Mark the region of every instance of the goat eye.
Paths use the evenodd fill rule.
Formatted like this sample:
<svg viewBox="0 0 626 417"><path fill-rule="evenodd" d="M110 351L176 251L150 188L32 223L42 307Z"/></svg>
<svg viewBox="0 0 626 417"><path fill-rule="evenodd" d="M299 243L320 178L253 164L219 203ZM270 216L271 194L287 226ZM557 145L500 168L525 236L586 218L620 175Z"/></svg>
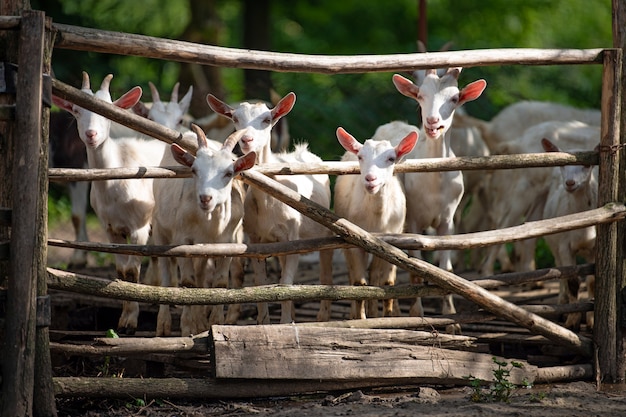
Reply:
<svg viewBox="0 0 626 417"><path fill-rule="evenodd" d="M233 173L232 171L229 171L225 173L224 176L226 178L232 178L234 174Z"/></svg>
<svg viewBox="0 0 626 417"><path fill-rule="evenodd" d="M417 95L417 100L419 101L423 101L423 96L420 94Z"/></svg>
<svg viewBox="0 0 626 417"><path fill-rule="evenodd" d="M388 160L388 162L393 163L395 163L396 159L395 157L389 157Z"/></svg>
<svg viewBox="0 0 626 417"><path fill-rule="evenodd" d="M452 97L451 101L453 102L451 103L457 104L459 101L459 97L458 95L454 95L456 96Z"/></svg>
<svg viewBox="0 0 626 417"><path fill-rule="evenodd" d="M237 121L239 121L237 116L233 116L232 119L232 120L235 124L239 122Z"/></svg>
<svg viewBox="0 0 626 417"><path fill-rule="evenodd" d="M271 119L270 117L266 117L263 121L263 123L268 125L271 124Z"/></svg>

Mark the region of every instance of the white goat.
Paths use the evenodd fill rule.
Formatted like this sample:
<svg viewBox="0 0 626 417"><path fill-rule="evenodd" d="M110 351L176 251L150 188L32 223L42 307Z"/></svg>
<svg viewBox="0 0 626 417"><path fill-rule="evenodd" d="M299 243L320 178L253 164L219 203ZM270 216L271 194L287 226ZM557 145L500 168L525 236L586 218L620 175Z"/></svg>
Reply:
<svg viewBox="0 0 626 417"><path fill-rule="evenodd" d="M415 147L419 132L409 132L394 148L389 141L376 141L369 139L362 144L340 127L336 131L337 139L346 151L341 161L351 161L358 160L360 168L360 175L341 175L337 177L334 192L334 209L336 214L348 220L369 232L390 233L403 233L406 213L406 202L403 187L400 180L394 175L394 166L409 152ZM343 251L348 267L350 285L367 285L366 271L368 271L371 285L378 286L386 285L391 286L395 284L396 274L396 266L373 255L368 269L369 254L360 248L351 248ZM365 305L362 300L352 303L351 319L366 319ZM396 314L393 310L394 301L390 299L383 302L383 316L390 316ZM367 314L375 318L378 314L378 301L373 301Z"/></svg>
<svg viewBox="0 0 626 417"><path fill-rule="evenodd" d="M270 139L272 126L292 109L296 98L295 93L289 93L279 101L274 108L269 109L265 103L252 103L244 102L233 108L210 94L207 97L207 102L214 111L233 120L236 130L245 130L238 143L244 154L253 151L257 152L257 164L276 163L287 164L297 162L319 163L323 160L309 151L306 144L297 145L294 152L276 154L271 151ZM245 203L244 229L251 243L286 242L302 239L331 236L330 230L255 187L251 187L247 192ZM303 196L327 208L330 208L330 183L328 175L302 175L286 176L276 175L274 179L296 191ZM280 283L284 285L293 284L299 261L299 254L280 256L281 274ZM332 285L332 250L320 251L320 284ZM255 285L264 285L268 284L265 260L251 259L255 274ZM293 320L293 306L291 301L283 301L281 311L281 323L287 323ZM266 303L260 303L258 307L257 323L269 323L269 311ZM330 316L330 300L322 300L317 320L328 320Z"/></svg>
<svg viewBox="0 0 626 417"><path fill-rule="evenodd" d="M236 143L236 138L231 138L224 143L209 141L199 127L192 125L198 141L198 150L195 157L175 144L171 145L172 156L167 155L161 165L171 165L171 159L192 169L193 177L178 179L159 179L154 181L154 194L156 203L153 219L153 238L156 245L175 244L226 243L240 243L245 193L243 185L240 181L233 181L237 174L252 167L257 155L253 152L235 160L232 149ZM207 282L207 259L159 258L160 284L164 286L177 286L177 265L180 271L181 284L186 287L205 287ZM221 305L213 307L208 323L204 306L184 307L181 317L181 334L185 336L202 332L213 324L224 324L224 309ZM215 259L215 270L211 283L213 288L227 288L231 261L230 256ZM169 336L171 332L171 318L169 306L161 305L157 319L157 336Z"/></svg>
<svg viewBox="0 0 626 417"><path fill-rule="evenodd" d="M491 175L488 189L490 202L490 209L488 213L492 229L498 229L517 225L523 222L541 219L547 195L553 168L545 168L527 168L520 170L495 170ZM520 138L500 145L500 149L509 154L540 153L544 151L539 141L543 138L548 138L551 142L568 149L589 149L600 140L600 128L577 121L550 121L529 127ZM515 246L519 257L516 269L521 272L535 270L535 239L528 239ZM481 268L481 275L486 276L493 275L494 262L501 248L496 245L488 248L486 257Z"/></svg>
<svg viewBox="0 0 626 417"><path fill-rule="evenodd" d="M129 243L143 245L148 242L154 202L151 179L136 179L95 181L91 186L90 201L92 206L103 226L111 243ZM139 140L135 138L121 138L114 140L109 139L110 120L102 116L61 99L54 97L54 103L73 114L76 119L80 137L86 145L89 168L105 168L157 166L162 158L167 145L163 142L156 140ZM138 282L140 276L141 258L136 256L115 255L117 275L120 279L131 282ZM119 332L133 335L136 329L139 310L138 303L125 301L118 325ZM88 73L83 72L82 91L108 103L112 103L109 87L112 75L107 75L102 82L100 89L94 94L91 90ZM141 88L135 87L114 102L119 108L131 108L141 97Z"/></svg>
<svg viewBox="0 0 626 417"><path fill-rule="evenodd" d="M575 165L554 168L549 187L548 196L543 212L543 218L553 218L597 208L598 185L595 172L597 168L591 166ZM582 256L589 262L593 262L595 258L595 248L596 228L592 226L583 229L579 229L557 234L546 235L545 240L554 255L556 266L567 266L576 264L576 256ZM562 279L560 283L559 304L577 303L580 282L577 276L569 280ZM572 313L567 316L565 327L579 331L582 318L582 313ZM561 148L545 138L540 141L546 152L562 152ZM593 298L595 277L590 275L586 280L589 298ZM593 328L593 311L587 314L587 325ZM584 151L588 149L571 149L566 152Z"/></svg>
<svg viewBox="0 0 626 417"><path fill-rule="evenodd" d="M392 81L400 93L417 101L420 105L423 124L419 135L425 138L419 141L407 158L443 158L455 156L450 144L450 130L455 110L464 103L477 99L485 89L487 83L483 80L474 81L462 89L458 89L458 77L462 68L449 68L442 77L438 76L435 70L428 70L423 82L419 86L398 74L393 75ZM428 227L433 227L439 236L454 233L454 216L463 194L464 189L462 172L457 171L441 172L407 173L403 176L407 200L407 229L413 233L423 233ZM448 271L452 271L451 255L449 250L440 252L439 267ZM444 314L456 313L451 294L444 297L442 310ZM412 316L423 316L423 308L419 297L409 311ZM411 274L411 282L420 283L423 279L415 274ZM461 328L457 325L448 327L448 332L455 332ZM372 139L377 139L376 133Z"/></svg>

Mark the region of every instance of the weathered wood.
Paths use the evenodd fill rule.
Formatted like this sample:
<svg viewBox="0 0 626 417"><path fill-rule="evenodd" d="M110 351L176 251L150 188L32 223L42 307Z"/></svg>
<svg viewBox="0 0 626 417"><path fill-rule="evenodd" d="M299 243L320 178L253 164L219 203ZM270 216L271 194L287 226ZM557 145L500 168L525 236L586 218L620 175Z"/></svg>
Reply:
<svg viewBox="0 0 626 417"><path fill-rule="evenodd" d="M218 47L116 32L104 31L55 23L54 27L58 32L57 47L68 49L138 56L184 62L234 68L244 68L286 72L324 73L328 74L399 71L457 66L468 67L479 66L521 64L525 65L582 64L600 63L602 49L577 50L573 49L502 49L402 54L347 56L333 56L280 53Z"/></svg>
<svg viewBox="0 0 626 417"><path fill-rule="evenodd" d="M618 294L617 307L618 316L616 337L617 345L617 357L616 372L619 382L623 384L626 373L626 262L626 246L622 239L618 239L616 251L619 257L616 267L617 287ZM619 108L614 110L618 118L620 137L626 132L626 118L621 115L626 106L626 95L622 90L626 83L626 61L623 56L626 48L626 3L622 0L612 0L612 19L613 47L618 48L622 51L619 85L616 91L621 94L617 101ZM618 195L619 201L626 201L626 181L623 176L626 171L626 160L620 157ZM626 224L620 222L617 226L617 236L626 236ZM625 144L626 138L621 137L621 145Z"/></svg>
<svg viewBox="0 0 626 417"><path fill-rule="evenodd" d="M50 348L51 352L85 356L141 356L156 353L167 353L171 354L182 353L191 353L208 354L208 332L191 337L173 337L161 338L157 337L141 338L97 338L90 344L50 343Z"/></svg>
<svg viewBox="0 0 626 417"><path fill-rule="evenodd" d="M45 20L42 12L25 11L22 15L19 36L19 55L18 59L19 75L17 79L15 103L16 107L14 161L12 177L14 181L13 189L10 266L8 280L6 320L2 371L5 378L11 378L11 383L3 384L2 415L32 416L35 364L36 298L36 284L39 271L45 269L45 253L46 237L38 225L45 216L41 210L46 207L40 201L46 196L40 192L41 174L41 118L44 29Z"/></svg>
<svg viewBox="0 0 626 417"><path fill-rule="evenodd" d="M410 159L395 165L395 173L444 171L457 170L481 170L527 168L542 166L585 165L597 165L599 155L595 152L559 153L547 153L496 155L488 157L468 157L417 159ZM50 181L86 181L116 179L151 178L182 178L191 177L191 171L188 167L176 166L161 167L91 169L49 168ZM269 164L256 165L255 170L267 175L288 175L319 174L340 175L360 173L358 162L328 161L317 163ZM158 136L160 132L151 132L152 135ZM132 124L129 118L127 124ZM96 107L101 103L95 103Z"/></svg>
<svg viewBox="0 0 626 417"><path fill-rule="evenodd" d="M407 386L419 385L420 383L408 378L388 379L378 379L345 381L323 380L319 381L307 380L238 380L199 378L188 379L174 378L97 378L59 377L54 379L56 396L61 397L122 398L163 398L216 399L221 400L241 398L263 398L296 395L317 394L340 391L400 385Z"/></svg>
<svg viewBox="0 0 626 417"><path fill-rule="evenodd" d="M47 247L46 242L48 234L48 193L49 181L47 175L47 170L49 163L49 129L50 109L46 106L42 106L40 161L39 172L39 188L40 202L39 219L37 223L39 230L37 236L41 236L40 248L37 252L38 259L37 284L37 297L49 297L46 272L47 258ZM57 415L52 378L52 365L49 344L49 324L36 327L35 382L33 404L33 414L40 417ZM49 31L44 32L44 45L42 59L42 74L49 77L51 72L52 48L52 39ZM51 311L37 311L45 317L52 315ZM50 26L51 19L44 16L46 28ZM42 89L46 88L42 84Z"/></svg>
<svg viewBox="0 0 626 417"><path fill-rule="evenodd" d="M449 293L444 288L428 285L400 285L389 287L338 285L334 286L314 285L271 285L248 287L237 289L203 288L174 288L132 283L116 279L112 280L84 275L56 269L48 268L48 286L52 289L110 298L118 298L122 300L175 305L212 305L244 303L273 302L292 300L298 302L318 300L336 300L396 299L431 296L439 296ZM528 273L530 283L540 277L560 278L561 274L538 274L535 272ZM507 280L489 280L485 282L485 288L494 288L501 285L507 285ZM477 280L472 283L477 287L483 285L483 280ZM515 274L515 283L525 283Z"/></svg>
<svg viewBox="0 0 626 417"><path fill-rule="evenodd" d="M211 333L214 346L214 365L217 378L287 379L321 379L328 380L385 378L412 378L426 382L435 382L439 384L464 384L470 375L491 382L495 366L491 355L444 349L440 347L446 345L444 335L434 333L396 330L373 330L320 328L295 325L266 325L262 326L213 326ZM511 372L511 382L521 383L523 379L533 382L537 368L525 363L523 368Z"/></svg>
<svg viewBox="0 0 626 417"><path fill-rule="evenodd" d="M583 380L588 380L592 378L594 372L592 364L576 364L574 365L569 365L549 367L538 368L535 381L536 384L545 383L561 382Z"/></svg>
<svg viewBox="0 0 626 417"><path fill-rule="evenodd" d="M610 222L615 222L626 217L626 206L621 203L612 203L599 208L556 218L540 220L498 230L470 233L460 235L432 236L417 234L371 234L376 238L401 249L437 250L450 249L468 249L517 241ZM294 241L287 243L243 244L212 244L149 246L143 245L116 244L93 242L76 242L50 238L47 243L53 246L73 248L84 250L144 256L171 257L202 257L221 256L266 258L271 256L311 252L323 249L335 249L351 247L352 245L340 237L331 237Z"/></svg>
<svg viewBox="0 0 626 417"><path fill-rule="evenodd" d="M618 326L617 307L621 289L622 251L618 252L618 241L624 237L619 237L617 222L597 226L596 251L596 278L595 333L602 340L597 345L597 356L596 373L597 383L616 383L624 381L624 373L618 374L617 363L622 361L617 354L617 338ZM618 192L619 181L624 174L619 168L622 151L620 137L620 119L622 50L606 50L604 57L604 65L602 89L602 113L599 174L598 204L602 205L609 201L615 201L619 197ZM620 269L617 265L619 259Z"/></svg>

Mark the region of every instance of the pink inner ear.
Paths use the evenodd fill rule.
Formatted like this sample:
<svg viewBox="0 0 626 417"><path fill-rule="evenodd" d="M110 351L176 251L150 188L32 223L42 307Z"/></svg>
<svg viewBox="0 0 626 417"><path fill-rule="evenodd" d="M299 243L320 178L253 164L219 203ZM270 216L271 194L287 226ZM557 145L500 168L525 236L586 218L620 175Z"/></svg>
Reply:
<svg viewBox="0 0 626 417"><path fill-rule="evenodd" d="M225 103L217 98L211 94L208 94L206 98L207 102L212 110L219 114L223 115L227 117L231 118L233 109Z"/></svg>
<svg viewBox="0 0 626 417"><path fill-rule="evenodd" d="M404 95L411 98L416 99L418 95L419 91L419 87L414 84L414 83L398 74L393 74L392 81L399 92Z"/></svg>
<svg viewBox="0 0 626 417"><path fill-rule="evenodd" d="M486 81L481 79L473 82L469 84L461 90L460 97L460 102L462 103L474 100L478 98L482 93L485 89L487 84Z"/></svg>
<svg viewBox="0 0 626 417"><path fill-rule="evenodd" d="M134 106L138 102L142 94L142 88L137 85L112 103L117 106L124 109L128 109Z"/></svg>
<svg viewBox="0 0 626 417"><path fill-rule="evenodd" d="M344 149L354 154L358 153L362 146L356 139L341 127L338 127L336 133L337 138L340 143Z"/></svg>
<svg viewBox="0 0 626 417"><path fill-rule="evenodd" d="M178 145L174 143L171 146L171 151L174 158L179 164L184 165L190 167L192 166L195 158L190 154Z"/></svg>
<svg viewBox="0 0 626 417"><path fill-rule="evenodd" d="M541 141L542 146L546 152L558 152L560 151L559 148L546 138L542 138Z"/></svg>
<svg viewBox="0 0 626 417"><path fill-rule="evenodd" d="M290 92L277 103L277 104L271 111L273 123L276 123L276 121L290 112L293 108L295 104L296 99L296 95L292 92Z"/></svg>
<svg viewBox="0 0 626 417"><path fill-rule="evenodd" d="M418 136L417 132L411 132L398 144L396 148L396 154L398 159L405 155L411 152L415 146L417 142Z"/></svg>

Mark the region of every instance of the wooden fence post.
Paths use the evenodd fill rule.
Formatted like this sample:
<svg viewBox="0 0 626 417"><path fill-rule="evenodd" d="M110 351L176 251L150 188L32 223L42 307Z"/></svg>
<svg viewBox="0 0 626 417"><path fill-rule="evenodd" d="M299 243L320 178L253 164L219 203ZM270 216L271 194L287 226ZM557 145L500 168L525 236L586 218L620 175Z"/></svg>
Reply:
<svg viewBox="0 0 626 417"><path fill-rule="evenodd" d="M45 33L45 16L43 12L24 11L20 25L19 40L18 72L15 103L15 113L12 216L9 275L8 281L3 372L3 380L9 382L3 384L2 416L31 416L33 412L33 398L35 379L36 284L38 276L45 272L46 237L41 228L42 220L47 218L43 211L48 206L41 201L47 196L40 192L40 185L48 179L42 161L41 129L43 70L43 57ZM57 415L53 407L48 415Z"/></svg>
<svg viewBox="0 0 626 417"><path fill-rule="evenodd" d="M618 345L617 341L618 319L617 305L621 286L621 254L618 250L618 223L597 225L596 287L595 304L594 337L596 345L596 380L598 384L605 382L614 383L624 377L618 375ZM602 89L602 117L599 171L599 187L598 202L599 206L618 200L618 188L620 176L620 158L622 151L620 141L620 110L622 49L613 49L604 51L604 65Z"/></svg>

